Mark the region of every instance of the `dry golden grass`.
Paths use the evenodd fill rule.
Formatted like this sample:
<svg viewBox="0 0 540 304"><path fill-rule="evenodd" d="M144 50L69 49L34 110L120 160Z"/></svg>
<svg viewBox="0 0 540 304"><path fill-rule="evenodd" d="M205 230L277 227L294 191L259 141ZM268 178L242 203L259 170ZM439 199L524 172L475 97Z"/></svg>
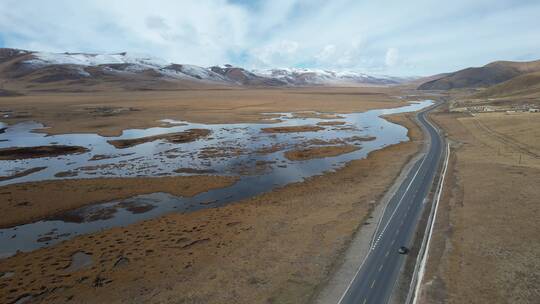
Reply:
<svg viewBox="0 0 540 304"><path fill-rule="evenodd" d="M2 280L0 287L0 298L9 303L26 294L42 294L34 300L46 303L80 302L89 303L144 303L149 302L172 303L307 303L332 270L353 234L368 216L371 209L400 172L403 165L419 148L419 128L404 115L392 116L392 120L410 127L410 135L415 141L398 144L372 153L367 159L353 161L344 168L324 175L311 178L304 182L289 185L272 192L219 208L202 210L186 214L175 213L147 221L79 237L52 247L18 255L0 261L0 272L13 272L13 276ZM68 271L72 255L78 251L83 251L91 255L93 262L91 266L72 272Z"/></svg>
<svg viewBox="0 0 540 304"><path fill-rule="evenodd" d="M163 134L132 139L110 140L109 139L108 143L114 146L118 149L121 149L135 146L141 144L158 140L164 140L171 143L185 143L194 141L200 139L209 135L211 131L207 129L188 129L188 130L181 132Z"/></svg>
<svg viewBox="0 0 540 304"><path fill-rule="evenodd" d="M57 180L16 184L1 187L0 196L0 213L4 216L0 217L0 227L5 227L40 219L91 204L131 197L137 195L158 192L165 192L180 196L192 196L213 189L226 187L232 185L237 179L233 177L223 176L178 176L174 177L140 178L113 178Z"/></svg>
<svg viewBox="0 0 540 304"><path fill-rule="evenodd" d="M284 155L287 159L295 161L306 160L316 158L320 158L336 156L343 154L352 152L361 148L353 145L339 145L337 146L331 146L309 147L295 150L291 150L284 153Z"/></svg>
<svg viewBox="0 0 540 304"><path fill-rule="evenodd" d="M540 159L538 155L540 147L540 115L527 113L512 115L498 113L478 115L474 117L461 114L441 113L433 116L436 122L441 125L455 143L445 190L436 227L423 290L422 303L535 303L539 298L540 248L540 238L538 220L540 209L538 202L540 179Z"/></svg>
<svg viewBox="0 0 540 304"><path fill-rule="evenodd" d="M488 98L507 97L512 96L521 97L521 98L525 96L538 97L540 96L540 72L536 72L534 73L530 73L518 76L500 84L490 87L483 91L477 94L476 97L481 98Z"/></svg>
<svg viewBox="0 0 540 304"><path fill-rule="evenodd" d="M50 134L88 132L111 136L120 134L122 130L132 128L145 128L163 125L158 121L166 118L171 119L208 123L249 122L258 122L272 116L263 115L260 113L309 111L330 112L342 112L363 111L376 108L385 108L403 106L404 102L394 97L400 92L393 88L311 88L265 89L215 88L217 89L191 89L171 91L139 91L127 92L117 91L82 93L47 93L16 97L0 97L0 111L13 110L11 118L1 119L9 124L32 119L51 127L44 131Z"/></svg>

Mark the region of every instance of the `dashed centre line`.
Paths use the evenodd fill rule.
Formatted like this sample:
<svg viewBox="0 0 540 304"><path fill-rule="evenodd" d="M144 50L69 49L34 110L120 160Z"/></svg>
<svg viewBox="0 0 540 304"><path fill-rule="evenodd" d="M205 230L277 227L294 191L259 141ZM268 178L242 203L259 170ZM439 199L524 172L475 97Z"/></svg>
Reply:
<svg viewBox="0 0 540 304"><path fill-rule="evenodd" d="M344 298L348 299L348 303L352 301L365 304L379 299L381 293L386 292L388 286L386 277L382 272L383 268L386 274L385 262L389 264L389 272L394 268L394 264L389 262L394 260L394 255L390 258L390 251L393 251L397 243L397 238L405 234L409 234L411 229L406 229L401 233L404 226L405 218L409 224L422 206L420 203L425 203L426 199L425 196L422 201L418 196L419 193L423 193L423 185L427 180L426 174L429 173L430 168L423 166L434 158L430 156L431 150L424 155L422 161L418 162L412 167L414 171L409 172L398 190L392 194L392 203L390 206L393 210L385 208L374 232L375 236L371 238L371 247L368 251L368 256L384 252L384 248L388 248L383 257L389 261L379 261L379 266L375 266L378 272L372 272L372 268L367 270L363 282L354 279L358 277L366 259L363 260L354 277L341 297L338 304L340 304ZM368 291L364 289L363 294L354 289L355 293L349 293L355 281L358 288L366 288L368 284L370 289L374 289L376 282L380 278L382 279L381 284L377 289ZM385 240L384 235L386 230L390 230L396 228L394 237L387 235ZM409 183L403 191L403 187L406 181ZM411 218L407 215L412 209ZM389 237L392 245L388 245ZM371 298L369 296L377 296L377 298ZM375 259L372 264L377 264ZM398 195L401 197L396 201ZM402 222L397 225L397 221ZM385 300L387 295L383 295ZM370 301L366 301L369 297Z"/></svg>

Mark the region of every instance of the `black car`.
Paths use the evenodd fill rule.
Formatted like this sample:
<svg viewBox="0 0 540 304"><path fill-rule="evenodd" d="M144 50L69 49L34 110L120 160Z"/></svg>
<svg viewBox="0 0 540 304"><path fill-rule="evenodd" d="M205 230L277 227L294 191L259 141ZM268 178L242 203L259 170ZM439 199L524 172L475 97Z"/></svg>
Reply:
<svg viewBox="0 0 540 304"><path fill-rule="evenodd" d="M409 250L407 247L403 246L402 246L398 249L398 253L401 254L406 254L410 251Z"/></svg>

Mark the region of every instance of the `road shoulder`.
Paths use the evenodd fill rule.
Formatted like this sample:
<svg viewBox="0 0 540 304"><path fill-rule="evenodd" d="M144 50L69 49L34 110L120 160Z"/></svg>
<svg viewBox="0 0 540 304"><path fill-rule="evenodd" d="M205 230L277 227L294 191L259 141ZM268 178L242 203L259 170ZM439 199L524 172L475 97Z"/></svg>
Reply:
<svg viewBox="0 0 540 304"><path fill-rule="evenodd" d="M369 251L374 234L390 200L410 172L416 162L422 158L426 151L426 145L420 146L425 135L421 132L419 124L413 117L414 113L386 116L385 119L395 123L407 125L404 119L408 120L409 136L413 142L417 144L416 152L410 156L403 166L399 174L395 179L366 220L362 222L359 229L355 233L348 247L341 257L339 265L337 264L325 285L321 287L313 302L317 304L338 303L361 266ZM414 121L415 127L410 126Z"/></svg>

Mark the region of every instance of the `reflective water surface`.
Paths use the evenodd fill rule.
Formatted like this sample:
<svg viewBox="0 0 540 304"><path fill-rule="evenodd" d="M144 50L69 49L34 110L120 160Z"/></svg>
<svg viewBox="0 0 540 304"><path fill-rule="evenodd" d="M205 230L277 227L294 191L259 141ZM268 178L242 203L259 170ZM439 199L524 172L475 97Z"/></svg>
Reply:
<svg viewBox="0 0 540 304"><path fill-rule="evenodd" d="M7 127L0 135L0 148L57 145L73 145L88 148L87 153L19 160L0 160L0 176L11 176L32 168L41 167L47 168L21 177L0 181L0 186L16 183L46 180L77 178L159 176L191 175L201 173L239 176L239 181L230 187L212 190L192 197L179 197L164 193L156 193L100 204L92 205L68 212L62 216L0 230L0 257L7 257L19 251L29 251L54 244L75 236L156 217L172 211L183 212L218 206L249 197L341 167L351 160L364 158L369 153L387 146L408 140L407 131L404 127L388 122L379 116L414 111L430 106L432 101L423 101L392 109L374 110L362 113L340 114L338 119L310 118L300 118L291 113L280 113L268 123L246 124L200 124L181 121L164 120L165 127L125 130L120 137L105 137L95 134L67 134L48 136L42 133L32 132L44 126L34 122L19 123L8 127L0 123L0 128ZM139 138L159 134L179 132L195 128L211 130L210 136L192 142L176 144L161 140L141 144L119 150L107 142L111 140ZM359 146L359 150L338 156L300 161L291 161L284 157L284 151L309 146L324 145L343 143ZM334 121L346 122L342 125L321 125L324 129L312 132L278 133L263 133L262 128L303 125L314 125ZM357 140L362 138L375 137L370 140Z"/></svg>

